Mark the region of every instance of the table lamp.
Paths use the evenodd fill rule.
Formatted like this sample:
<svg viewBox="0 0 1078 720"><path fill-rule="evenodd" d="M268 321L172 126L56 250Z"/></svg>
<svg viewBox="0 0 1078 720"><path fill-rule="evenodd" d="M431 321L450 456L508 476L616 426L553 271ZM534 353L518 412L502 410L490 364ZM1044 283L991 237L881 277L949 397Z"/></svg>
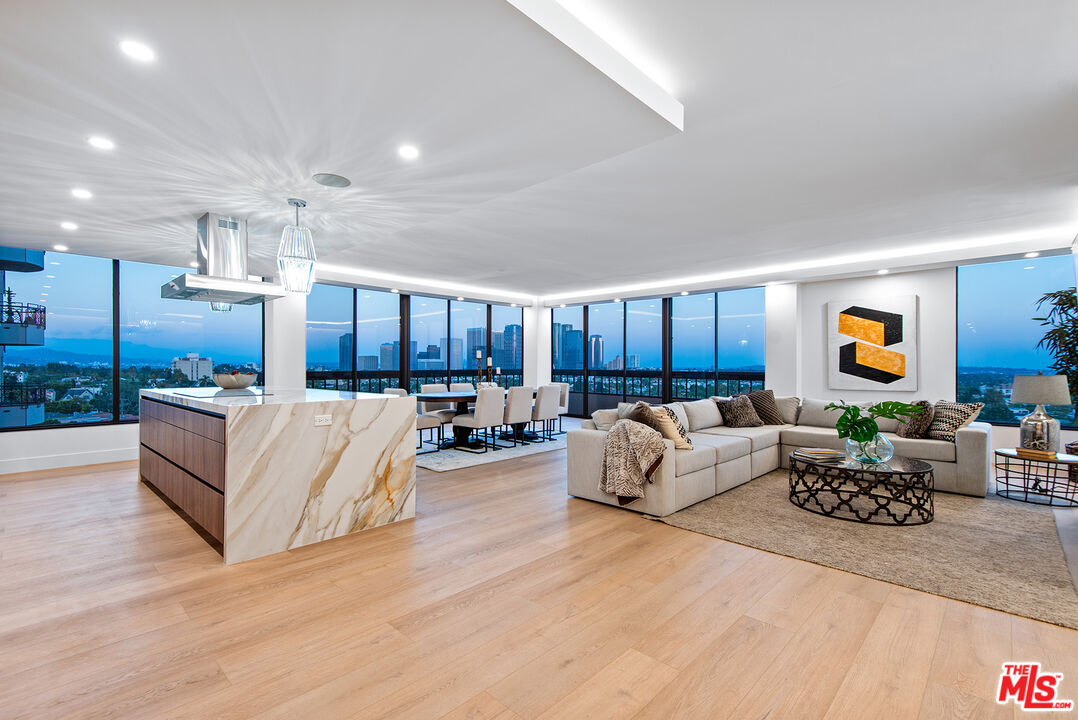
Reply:
<svg viewBox="0 0 1078 720"><path fill-rule="evenodd" d="M1059 451L1060 425L1059 421L1047 415L1044 405L1071 405L1071 399L1066 375L1015 375L1010 402L1014 404L1036 404L1035 410L1020 420L1020 447L1055 452Z"/></svg>

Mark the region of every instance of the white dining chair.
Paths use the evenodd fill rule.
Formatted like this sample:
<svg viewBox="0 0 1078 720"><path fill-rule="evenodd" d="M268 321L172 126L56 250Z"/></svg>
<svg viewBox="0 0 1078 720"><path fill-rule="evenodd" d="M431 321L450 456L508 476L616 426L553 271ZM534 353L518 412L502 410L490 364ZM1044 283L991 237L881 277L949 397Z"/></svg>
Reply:
<svg viewBox="0 0 1078 720"><path fill-rule="evenodd" d="M562 417L569 412L569 404L570 384L562 382L551 383L560 387L560 391L558 407L558 434L565 434L562 425Z"/></svg>
<svg viewBox="0 0 1078 720"><path fill-rule="evenodd" d="M486 453L488 449L501 450L495 441L496 431L502 424L504 415L504 389L500 388L485 388L478 391L475 409L467 414L457 415L453 420L453 426L469 428L473 431L473 436L478 435L482 430L482 439L483 449L479 451L461 447L456 449L477 454Z"/></svg>
<svg viewBox="0 0 1078 720"><path fill-rule="evenodd" d="M518 443L526 445L530 443L523 440L518 440L516 432L512 426L518 424L529 424L532 414L533 388L517 386L509 388L503 416L503 423L509 427L509 432L512 437L513 443L512 447L516 447Z"/></svg>
<svg viewBox="0 0 1078 720"><path fill-rule="evenodd" d="M538 390L536 396L531 418L532 426L536 423L541 423L541 430L539 434L539 442L553 440L553 424L558 416L558 403L560 396L560 388L556 385L543 385Z"/></svg>
<svg viewBox="0 0 1078 720"><path fill-rule="evenodd" d="M455 404L447 402L419 402L419 412L422 414L439 416L442 423L451 423L453 418L457 413ZM440 393L449 392L448 387L444 384L423 384L420 389L422 393Z"/></svg>
<svg viewBox="0 0 1078 720"><path fill-rule="evenodd" d="M476 390L475 386L471 383L450 383L449 388L451 392L465 392L474 393ZM475 408L475 403L469 403L467 407L471 410Z"/></svg>
<svg viewBox="0 0 1078 720"><path fill-rule="evenodd" d="M443 431L443 421L439 416L431 414L417 414L416 423L418 438L416 455L428 454L434 452L438 452L441 448L441 444L444 438ZM401 388L385 388L382 393L398 397L408 397L408 392ZM430 440L423 440L423 430L430 430ZM434 445L432 450L423 450L423 444Z"/></svg>

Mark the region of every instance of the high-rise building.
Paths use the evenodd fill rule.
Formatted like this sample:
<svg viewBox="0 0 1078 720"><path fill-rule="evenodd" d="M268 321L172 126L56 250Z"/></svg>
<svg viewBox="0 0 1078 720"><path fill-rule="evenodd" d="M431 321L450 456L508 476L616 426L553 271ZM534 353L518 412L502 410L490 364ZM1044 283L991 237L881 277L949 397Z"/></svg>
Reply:
<svg viewBox="0 0 1078 720"><path fill-rule="evenodd" d="M346 333L339 336L339 350L338 369L344 371L351 371L352 367L352 363L354 340L352 333Z"/></svg>
<svg viewBox="0 0 1078 720"><path fill-rule="evenodd" d="M398 369L399 365L399 340L391 343L384 343L379 346L379 369L386 370Z"/></svg>
<svg viewBox="0 0 1078 720"><path fill-rule="evenodd" d="M628 354L626 362L626 369L640 369L640 354Z"/></svg>
<svg viewBox="0 0 1078 720"><path fill-rule="evenodd" d="M196 352L190 352L181 358L175 358L172 360L171 367L173 371L179 371L191 381L196 382L204 378L208 378L212 377L213 371L213 361L210 357L203 358Z"/></svg>
<svg viewBox="0 0 1078 720"><path fill-rule="evenodd" d="M523 329L522 325L516 324L505 325L503 336L502 367L518 369L523 367Z"/></svg>
<svg viewBox="0 0 1078 720"><path fill-rule="evenodd" d="M598 334L590 335L589 342L589 368L596 369L602 368L604 363L603 344L603 340L602 335Z"/></svg>
<svg viewBox="0 0 1078 720"><path fill-rule="evenodd" d="M356 357L356 371L371 371L378 370L379 366L379 356L371 355L361 355Z"/></svg>
<svg viewBox="0 0 1078 720"><path fill-rule="evenodd" d="M485 367L487 354L485 346L486 344L486 328L476 327L466 329L466 351L463 358L463 369L475 369L481 367ZM478 361L476 355L476 351L480 351L481 357Z"/></svg>
<svg viewBox="0 0 1078 720"><path fill-rule="evenodd" d="M621 355L619 353L615 358L605 364L605 369L610 370L624 370L624 363Z"/></svg>
<svg viewBox="0 0 1078 720"><path fill-rule="evenodd" d="M584 347L583 330L573 330L569 325L569 329L562 334L562 362L561 367L565 369L583 369Z"/></svg>
<svg viewBox="0 0 1078 720"><path fill-rule="evenodd" d="M552 324L552 333L551 337L552 347L552 362L554 368L563 368L563 348L565 329L567 325L556 322Z"/></svg>
<svg viewBox="0 0 1078 720"><path fill-rule="evenodd" d="M463 363L464 359L463 354L463 341L459 338L441 338L441 358L443 362L448 361L449 365L441 365L438 367L447 367L451 369L456 369L464 367Z"/></svg>

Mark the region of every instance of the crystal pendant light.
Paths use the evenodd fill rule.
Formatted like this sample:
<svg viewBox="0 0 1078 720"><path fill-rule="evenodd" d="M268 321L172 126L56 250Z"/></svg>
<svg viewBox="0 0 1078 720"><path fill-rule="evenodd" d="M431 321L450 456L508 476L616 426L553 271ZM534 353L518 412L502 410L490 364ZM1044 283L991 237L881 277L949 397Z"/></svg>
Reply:
<svg viewBox="0 0 1078 720"><path fill-rule="evenodd" d="M311 229L299 226L299 209L306 206L306 201L290 197L288 204L296 208L296 225L289 225L284 228L277 255L277 263L280 276L284 288L287 292L309 294L314 280L315 251Z"/></svg>

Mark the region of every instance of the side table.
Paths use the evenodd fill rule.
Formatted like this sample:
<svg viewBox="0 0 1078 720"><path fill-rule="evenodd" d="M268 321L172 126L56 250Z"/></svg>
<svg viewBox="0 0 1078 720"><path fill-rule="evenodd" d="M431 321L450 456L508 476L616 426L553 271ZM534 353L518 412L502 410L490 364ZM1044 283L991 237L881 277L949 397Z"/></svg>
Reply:
<svg viewBox="0 0 1078 720"><path fill-rule="evenodd" d="M1059 507L1078 507L1078 455L1056 453L1055 459L1032 459L1019 457L1016 449L995 449L996 492L999 496L1023 502Z"/></svg>

